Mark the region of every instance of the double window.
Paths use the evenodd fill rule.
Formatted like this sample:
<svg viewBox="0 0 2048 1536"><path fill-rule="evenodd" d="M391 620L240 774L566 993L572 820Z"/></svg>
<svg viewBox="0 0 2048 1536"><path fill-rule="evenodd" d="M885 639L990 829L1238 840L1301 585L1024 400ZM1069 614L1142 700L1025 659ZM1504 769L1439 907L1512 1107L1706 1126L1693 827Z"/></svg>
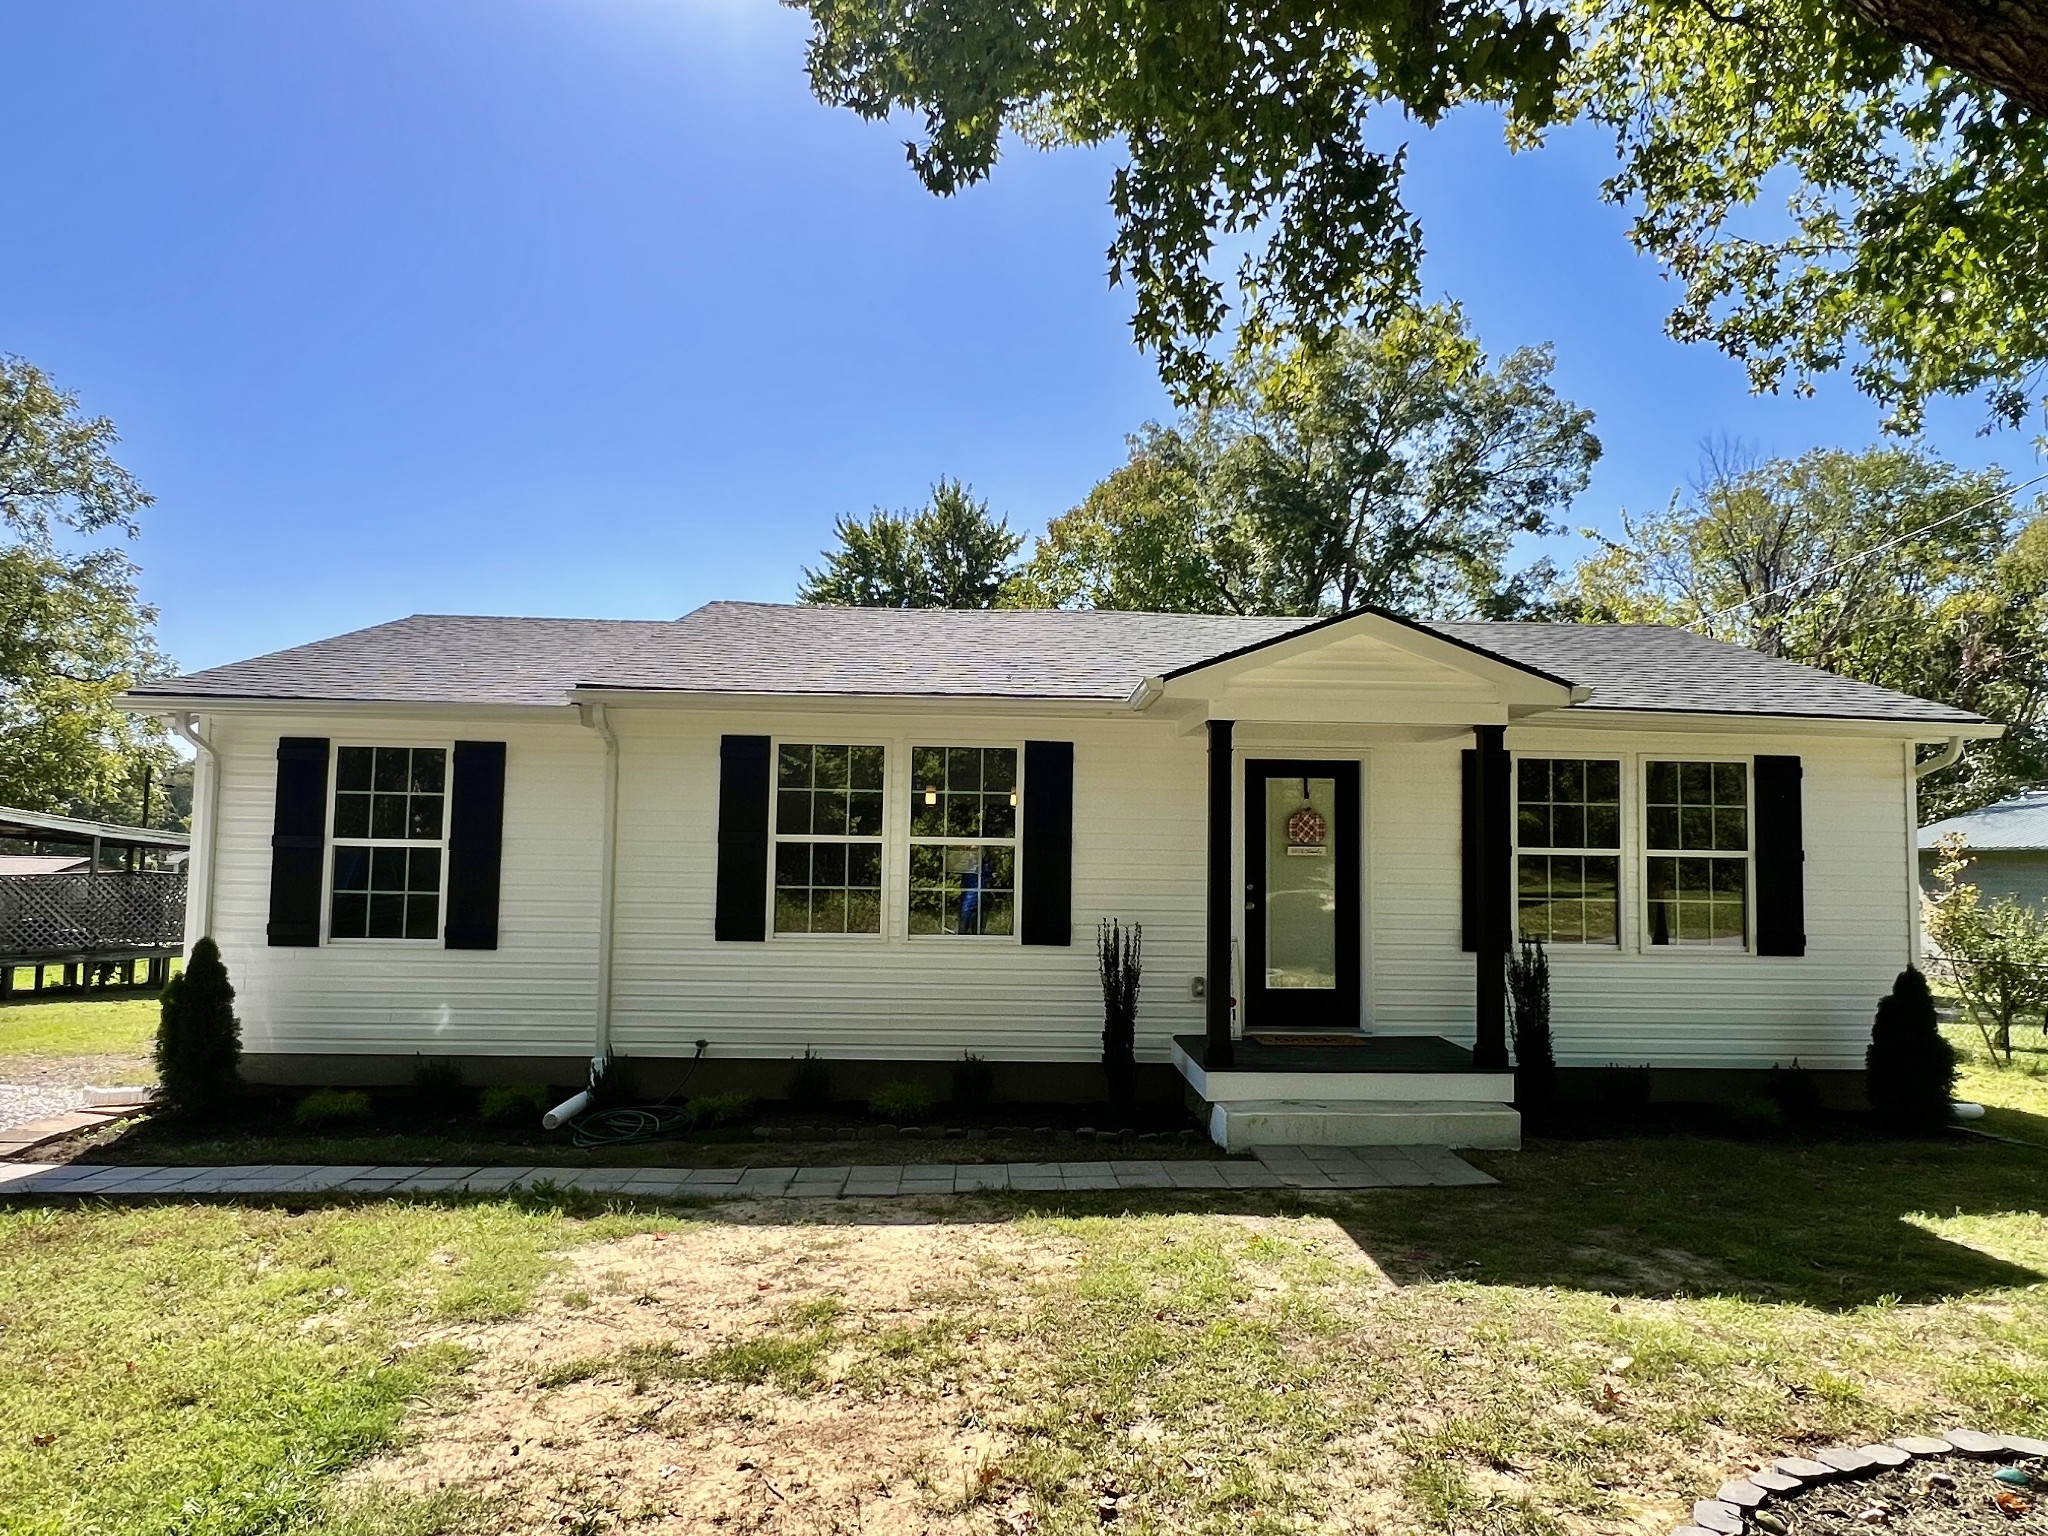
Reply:
<svg viewBox="0 0 2048 1536"><path fill-rule="evenodd" d="M1016 748L913 747L909 803L909 933L914 936L935 934L1009 936L1014 933L1019 796Z"/></svg>
<svg viewBox="0 0 2048 1536"><path fill-rule="evenodd" d="M877 934L881 933L885 749L873 744L783 744L776 755L773 927L778 934Z"/></svg>
<svg viewBox="0 0 2048 1536"><path fill-rule="evenodd" d="M1706 947L1745 950L1749 943L1750 864L1752 860L1749 764L1743 761L1653 759L1642 763L1641 897L1644 942L1653 947ZM1623 763L1616 759L1519 757L1516 766L1515 846L1517 931L1556 944L1619 946L1623 858Z"/></svg>
<svg viewBox="0 0 2048 1536"><path fill-rule="evenodd" d="M1748 763L1737 761L1650 761L1645 772L1645 876L1647 935L1649 944L1747 948L1750 832Z"/></svg>
<svg viewBox="0 0 2048 1536"><path fill-rule="evenodd" d="M909 752L908 775L897 780L903 820L893 833L885 810L891 795L888 753L878 744L781 743L775 757L773 931L778 934L882 934L889 839L893 835L904 854L908 934L1011 937L1015 934L1020 795L1017 747L915 745Z"/></svg>
<svg viewBox="0 0 2048 1536"><path fill-rule="evenodd" d="M343 746L335 753L329 938L439 940L446 849L447 749L442 747Z"/></svg>
<svg viewBox="0 0 2048 1536"><path fill-rule="evenodd" d="M1621 857L1621 764L1615 760L1566 758L1521 758L1517 764L1516 849L1517 923L1519 934L1555 943L1616 945L1619 941L1619 877Z"/></svg>

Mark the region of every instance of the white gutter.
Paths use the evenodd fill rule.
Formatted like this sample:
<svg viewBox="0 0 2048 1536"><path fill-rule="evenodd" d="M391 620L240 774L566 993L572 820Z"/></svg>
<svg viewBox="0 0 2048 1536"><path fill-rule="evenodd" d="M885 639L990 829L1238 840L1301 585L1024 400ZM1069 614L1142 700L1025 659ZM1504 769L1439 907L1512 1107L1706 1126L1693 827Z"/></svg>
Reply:
<svg viewBox="0 0 2048 1536"><path fill-rule="evenodd" d="M213 925L220 769L218 756L213 744L197 728L197 715L190 713L175 713L164 717L171 730L195 748L205 779L204 792L195 808L196 829L191 848L199 867L195 882L199 886L198 899L194 907L200 918L198 937L211 937Z"/></svg>
<svg viewBox="0 0 2048 1536"><path fill-rule="evenodd" d="M1950 737L1940 753L1924 762L1916 762L1913 771L1914 779L1920 780L1956 764L1961 758L1965 745L1965 738L1959 735Z"/></svg>
<svg viewBox="0 0 2048 1536"><path fill-rule="evenodd" d="M597 732L603 742L605 754L600 869L600 894L593 1063L601 1061L610 1054L613 953L613 928L617 817L619 744L602 703L578 704L581 723Z"/></svg>
<svg viewBox="0 0 2048 1536"><path fill-rule="evenodd" d="M1134 712L1144 712L1164 694L1166 687L1164 680L1157 676L1148 676L1141 679L1127 701L1128 708Z"/></svg>

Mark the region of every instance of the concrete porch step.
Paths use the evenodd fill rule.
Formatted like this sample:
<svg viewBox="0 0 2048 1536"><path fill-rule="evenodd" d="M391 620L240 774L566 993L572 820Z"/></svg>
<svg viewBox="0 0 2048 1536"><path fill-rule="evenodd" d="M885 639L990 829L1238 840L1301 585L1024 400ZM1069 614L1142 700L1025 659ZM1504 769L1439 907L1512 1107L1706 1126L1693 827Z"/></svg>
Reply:
<svg viewBox="0 0 2048 1536"><path fill-rule="evenodd" d="M1520 1145L1520 1114L1509 1103L1462 1100L1376 1100L1265 1098L1213 1102L1209 1108L1209 1128L1213 1141L1233 1153L1257 1146L1291 1145L1307 1147L1434 1146L1518 1149Z"/></svg>
<svg viewBox="0 0 2048 1536"><path fill-rule="evenodd" d="M1303 1054L1315 1058L1315 1065L1295 1071L1247 1062L1230 1068L1205 1068L1177 1038L1171 1049L1172 1062L1198 1098L1213 1103L1254 1100L1357 1101L1388 1103L1399 1101L1465 1101L1497 1105L1513 1098L1513 1073L1471 1070L1375 1070L1372 1053L1333 1048Z"/></svg>

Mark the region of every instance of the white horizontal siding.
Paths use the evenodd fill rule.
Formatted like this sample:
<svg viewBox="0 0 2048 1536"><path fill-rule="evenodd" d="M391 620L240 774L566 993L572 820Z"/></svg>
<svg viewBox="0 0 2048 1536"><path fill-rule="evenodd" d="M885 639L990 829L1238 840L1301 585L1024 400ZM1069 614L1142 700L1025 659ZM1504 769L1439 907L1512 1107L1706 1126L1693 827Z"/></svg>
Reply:
<svg viewBox="0 0 2048 1536"><path fill-rule="evenodd" d="M762 708L613 708L621 762L612 1039L617 1048L638 1055L687 1055L700 1037L719 1055L792 1056L809 1046L831 1056L1088 1060L1098 1055L1101 1018L1093 939L1100 918L1142 922L1147 956L1139 1020L1141 1057L1166 1060L1168 1035L1203 1027L1188 983L1204 969L1205 741L1153 718L976 713L955 706L866 707L841 701ZM444 722L243 716L214 721L223 767L216 923L253 1051L581 1055L594 1043L602 750L568 715L510 725L449 714ZM1074 944L1065 948L905 935L901 839L889 839L887 932L878 939L773 938L757 945L713 942L719 737L728 731L816 741L883 740L898 772L912 744L1020 743L1026 736L1075 742ZM1873 1004L1907 956L1911 886L1905 760L1899 743L1774 735L1767 748L1804 759L1808 955L1795 959L1637 949L1636 858L1625 858L1627 941L1619 951L1554 951L1555 1011L1561 1061L1699 1066L1852 1066L1860 1061ZM283 734L387 745L471 738L508 742L500 949L484 953L395 944L269 950L265 943L276 740ZM1257 743L1244 755L1350 755L1365 763L1365 1023L1382 1032L1472 1033L1474 960L1460 949L1458 737L1334 747L1327 729L1311 744ZM1652 736L1632 731L1517 727L1509 735L1516 750L1627 755L1747 753L1759 744L1738 734ZM1629 796L1628 837L1638 837L1634 795Z"/></svg>
<svg viewBox="0 0 2048 1536"><path fill-rule="evenodd" d="M596 739L565 712L558 722L515 725L450 716L425 727L417 720L221 717L212 724L222 768L215 931L237 992L245 1049L255 1052L588 1055L593 1037L601 754ZM504 740L507 753L499 948L494 951L443 950L438 944L389 942L330 943L317 948L269 948L266 941L277 741L293 734L359 744L438 744L460 739Z"/></svg>
<svg viewBox="0 0 2048 1536"><path fill-rule="evenodd" d="M1568 1065L1633 1064L1697 1067L1759 1067L1781 1062L1833 1069L1860 1067L1875 1003L1909 959L1911 936L1907 780L1899 743L1853 739L1687 735L1554 728L1510 730L1510 749L1538 754L1619 756L1624 759L1623 943L1618 947L1552 946L1553 1024L1559 1061ZM1746 756L1759 750L1802 757L1807 953L1798 958L1646 947L1641 934L1641 826L1638 765L1646 757ZM1383 749L1374 752L1368 847L1372 871L1371 990L1379 1029L1444 1031L1468 1040L1472 1029L1474 957L1462 951L1458 852L1459 742Z"/></svg>
<svg viewBox="0 0 2048 1536"><path fill-rule="evenodd" d="M1095 927L1105 917L1144 925L1145 970L1138 1026L1141 1059L1167 1060L1169 1034L1201 1028L1201 1005L1189 996L1189 981L1203 968L1203 746L1149 720L1049 719L878 711L806 725L802 714L614 710L621 743L621 825L613 1040L631 1054L676 1054L705 1037L719 1054L787 1056L811 1047L828 1056L945 1059L967 1051L1008 1060L1085 1061L1100 1053L1101 1007L1095 957ZM1075 742L1073 944L1028 947L1009 940L906 936L902 839L890 836L885 877L885 933L878 937L772 936L762 944L713 942L719 737L728 732L818 741L879 740L889 748L891 833L907 788L907 751L914 744L1016 744L1028 737Z"/></svg>

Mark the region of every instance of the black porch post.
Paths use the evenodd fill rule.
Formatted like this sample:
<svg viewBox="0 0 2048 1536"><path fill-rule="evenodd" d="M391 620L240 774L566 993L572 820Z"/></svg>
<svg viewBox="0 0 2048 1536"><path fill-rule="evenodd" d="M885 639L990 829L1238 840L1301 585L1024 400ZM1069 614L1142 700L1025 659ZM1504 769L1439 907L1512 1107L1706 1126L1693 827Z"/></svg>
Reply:
<svg viewBox="0 0 2048 1536"><path fill-rule="evenodd" d="M1486 1071L1507 1069L1505 964L1511 941L1511 813L1510 761L1505 745L1505 726L1475 726L1478 853L1476 864L1476 1029L1473 1065Z"/></svg>
<svg viewBox="0 0 2048 1536"><path fill-rule="evenodd" d="M1234 842L1233 787L1233 721L1212 719L1208 723L1207 927L1206 1032L1205 1066L1211 1069L1232 1066L1234 1057L1231 1029L1231 941L1234 892L1231 872Z"/></svg>

